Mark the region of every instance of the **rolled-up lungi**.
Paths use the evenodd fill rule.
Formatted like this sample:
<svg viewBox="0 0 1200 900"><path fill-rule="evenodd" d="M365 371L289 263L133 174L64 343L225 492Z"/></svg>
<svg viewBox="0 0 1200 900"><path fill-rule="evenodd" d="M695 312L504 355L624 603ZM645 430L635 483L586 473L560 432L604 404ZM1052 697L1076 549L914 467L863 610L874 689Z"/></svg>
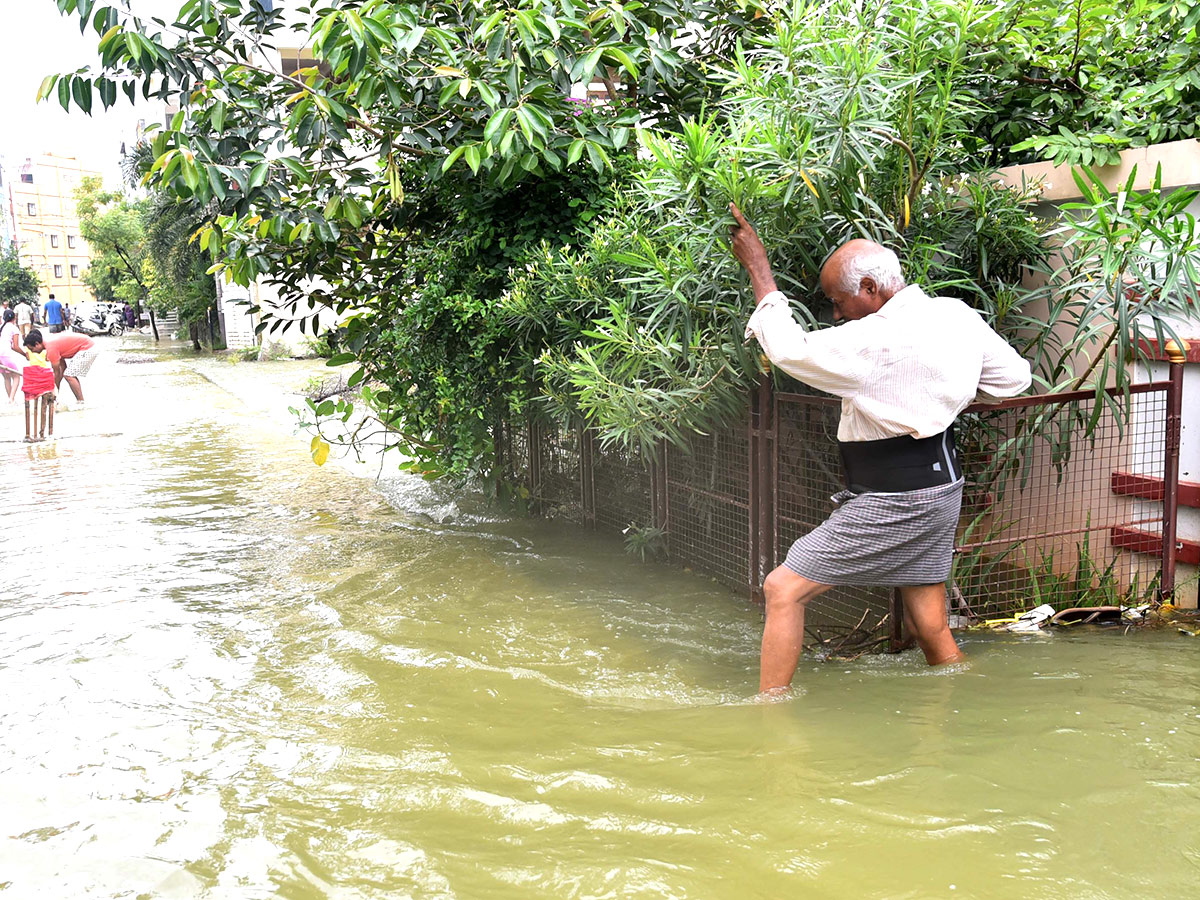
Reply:
<svg viewBox="0 0 1200 900"><path fill-rule="evenodd" d="M48 367L37 365L26 365L22 371L23 378L21 388L27 400L34 399L46 393L52 392L55 386L54 371Z"/></svg>
<svg viewBox="0 0 1200 900"><path fill-rule="evenodd" d="M837 507L825 522L791 545L784 564L795 573L816 582L835 585L902 586L933 584L945 581L950 574L956 527L960 513L964 481L960 478L952 483L902 492L840 492L833 497Z"/></svg>

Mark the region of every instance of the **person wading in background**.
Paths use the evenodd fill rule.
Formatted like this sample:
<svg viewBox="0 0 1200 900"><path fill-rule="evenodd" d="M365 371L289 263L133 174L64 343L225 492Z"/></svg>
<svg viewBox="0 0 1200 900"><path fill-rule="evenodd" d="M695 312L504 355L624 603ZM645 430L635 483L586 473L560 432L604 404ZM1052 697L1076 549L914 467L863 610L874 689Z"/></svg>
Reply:
<svg viewBox="0 0 1200 900"><path fill-rule="evenodd" d="M821 289L832 301L837 328L807 331L793 319L787 298L778 290L763 244L736 206L730 205L736 224L731 230L732 250L749 274L758 304L746 327L746 338L756 338L770 362L794 378L842 399L838 436L847 488L834 496L835 508L829 519L792 545L784 562L764 579L766 617L761 652L760 691L779 690L790 684L802 650L806 604L835 585L897 586L903 601L905 623L932 666L963 658L947 622L945 582L949 574L964 485L951 430L956 416L975 399L996 401L1021 394L1031 383L1030 366L968 306L957 299L927 296L918 286L906 286L896 254L880 245L860 238L843 244L828 258L820 274Z"/></svg>
<svg viewBox="0 0 1200 900"><path fill-rule="evenodd" d="M33 325L33 308L27 301L22 299L15 305L14 309L18 329L23 337L28 335L32 329Z"/></svg>
<svg viewBox="0 0 1200 900"><path fill-rule="evenodd" d="M47 302L44 307L44 311L47 324L51 333L55 334L63 332L65 327L63 306L56 300L55 295L51 293Z"/></svg>
<svg viewBox="0 0 1200 900"><path fill-rule="evenodd" d="M81 385L79 379L87 374L99 351L92 340L84 335L72 332L44 338L39 330L34 330L26 339L26 346L39 353L44 351L53 369L55 378L55 387L59 387L65 378L78 404L82 406L84 399ZM31 345L29 339L36 339Z"/></svg>

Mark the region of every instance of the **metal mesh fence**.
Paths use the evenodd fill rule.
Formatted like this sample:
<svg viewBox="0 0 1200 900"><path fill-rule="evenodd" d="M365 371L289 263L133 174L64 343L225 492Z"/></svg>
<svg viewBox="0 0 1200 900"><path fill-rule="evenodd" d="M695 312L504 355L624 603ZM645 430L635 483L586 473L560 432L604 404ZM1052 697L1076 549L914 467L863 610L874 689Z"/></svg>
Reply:
<svg viewBox="0 0 1200 900"><path fill-rule="evenodd" d="M581 523L587 519L583 498L581 457L582 449L578 429L562 430L545 426L537 428L541 457L540 464L540 481L533 493L538 509L545 515Z"/></svg>
<svg viewBox="0 0 1200 900"><path fill-rule="evenodd" d="M665 452L665 480L667 549L670 556L733 586L753 588L749 547L750 529L749 464L750 441L747 422L692 439L687 449L671 446Z"/></svg>
<svg viewBox="0 0 1200 900"><path fill-rule="evenodd" d="M1076 606L1121 605L1151 597L1158 587L1164 513L1162 504L1132 495L1126 490L1136 482L1160 483L1164 475L1167 397L1164 391L1141 391L1099 406L1091 396L1052 404L1023 400L1006 403L1004 408L972 412L959 420L958 443L967 481L953 573L952 609L974 618L994 618L1046 603L1058 609Z"/></svg>
<svg viewBox="0 0 1200 900"><path fill-rule="evenodd" d="M957 443L967 480L950 587L951 613L972 621L1001 617L1035 606L1123 605L1152 596L1160 586L1165 514L1162 487L1170 461L1172 385L1164 382L1137 386L1128 397L1110 393L1099 405L1090 393L1022 398L993 407L972 407L958 420ZM693 439L686 447L661 446L650 460L616 447L603 448L587 430L505 425L497 432L508 473L527 485L538 511L612 531L636 532L672 560L758 596L764 578L795 540L822 522L832 510L832 496L842 488L842 468L836 440L840 404L828 396L771 392L764 383L741 422ZM892 591L838 586L809 606L809 628L876 626L889 613Z"/></svg>
<svg viewBox="0 0 1200 900"><path fill-rule="evenodd" d="M511 484L529 490L534 472L530 456L530 428L527 423L518 423L502 422L495 429L494 440L497 463L500 474Z"/></svg>
<svg viewBox="0 0 1200 900"><path fill-rule="evenodd" d="M655 527L652 490L652 464L647 462L638 454L620 447L601 448L588 434L584 439L593 441L592 470L592 488L594 519L596 526L606 530L623 532L627 529L647 529Z"/></svg>

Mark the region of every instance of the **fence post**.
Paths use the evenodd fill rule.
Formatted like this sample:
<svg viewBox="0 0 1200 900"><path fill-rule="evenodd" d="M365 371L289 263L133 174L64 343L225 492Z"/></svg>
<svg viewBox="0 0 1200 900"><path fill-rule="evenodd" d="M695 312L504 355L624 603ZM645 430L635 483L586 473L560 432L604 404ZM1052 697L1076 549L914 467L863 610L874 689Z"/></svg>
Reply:
<svg viewBox="0 0 1200 900"><path fill-rule="evenodd" d="M1159 593L1160 600L1166 604L1174 599L1177 544L1177 531L1182 398L1184 365L1188 349L1188 343L1169 340L1164 347L1169 363L1169 388L1167 393L1166 426L1164 457L1164 473L1162 545L1162 564Z"/></svg>
<svg viewBox="0 0 1200 900"><path fill-rule="evenodd" d="M589 523L594 530L596 526L596 513L594 471L594 446L592 432L581 422L578 427L579 454L580 464L579 468L582 510L585 522Z"/></svg>
<svg viewBox="0 0 1200 900"><path fill-rule="evenodd" d="M652 463L651 478L653 526L668 534L670 530L669 478L668 459L669 448L666 439L661 439L658 443Z"/></svg>
<svg viewBox="0 0 1200 900"><path fill-rule="evenodd" d="M530 505L530 510L536 515L540 515L542 511L541 494L541 430L533 420L529 419L526 426L526 437L528 449Z"/></svg>
<svg viewBox="0 0 1200 900"><path fill-rule="evenodd" d="M772 500L775 494L774 472L777 467L773 464L771 453L778 444L771 432L775 426L773 385L770 375L764 374L760 379L758 387L751 399L751 411L749 425L749 555L749 579L752 596L757 603L763 600L762 587L766 576L773 567L776 550L775 520Z"/></svg>
<svg viewBox="0 0 1200 900"><path fill-rule="evenodd" d="M746 421L747 447L747 488L748 492L747 539L747 583L753 601L759 603L763 602L759 572L759 533L757 511L760 505L759 486L760 480L757 475L757 459L758 389L749 393L748 400L749 414Z"/></svg>
<svg viewBox="0 0 1200 900"><path fill-rule="evenodd" d="M892 589L889 600L888 639L888 652L893 654L902 652L905 648L903 616L903 601L899 587Z"/></svg>
<svg viewBox="0 0 1200 900"><path fill-rule="evenodd" d="M498 415L492 426L494 464L498 493L503 490L503 486L508 485L510 480L507 468L507 461L508 437L504 419Z"/></svg>

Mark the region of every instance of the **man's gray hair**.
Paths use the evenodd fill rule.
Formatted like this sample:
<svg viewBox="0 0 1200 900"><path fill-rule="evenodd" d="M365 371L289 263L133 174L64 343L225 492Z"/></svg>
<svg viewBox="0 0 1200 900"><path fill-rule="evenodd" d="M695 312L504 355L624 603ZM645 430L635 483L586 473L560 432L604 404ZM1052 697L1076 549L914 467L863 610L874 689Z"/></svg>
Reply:
<svg viewBox="0 0 1200 900"><path fill-rule="evenodd" d="M871 278L879 289L886 293L893 294L903 289L906 285L898 258L894 252L878 244L865 248L853 254L841 270L841 290L857 294L863 278Z"/></svg>

